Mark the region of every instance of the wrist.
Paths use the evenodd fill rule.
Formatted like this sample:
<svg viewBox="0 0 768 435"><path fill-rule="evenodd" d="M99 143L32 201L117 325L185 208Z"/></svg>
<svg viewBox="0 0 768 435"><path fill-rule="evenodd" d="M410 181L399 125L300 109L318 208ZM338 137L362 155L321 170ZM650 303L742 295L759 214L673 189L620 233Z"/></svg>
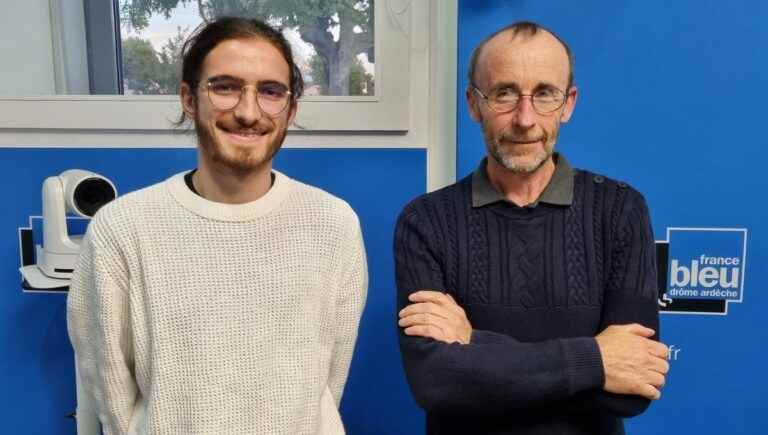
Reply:
<svg viewBox="0 0 768 435"><path fill-rule="evenodd" d="M571 392L573 394L585 390L593 388L602 388L605 382L605 377L603 365L603 361L597 341L594 337L576 337L562 340L566 361Z"/></svg>

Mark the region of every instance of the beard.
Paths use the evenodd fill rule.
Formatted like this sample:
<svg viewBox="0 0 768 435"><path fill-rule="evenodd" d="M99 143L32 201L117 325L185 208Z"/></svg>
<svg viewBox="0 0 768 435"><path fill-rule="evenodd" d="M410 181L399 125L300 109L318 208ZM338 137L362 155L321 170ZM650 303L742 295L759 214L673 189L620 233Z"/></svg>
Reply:
<svg viewBox="0 0 768 435"><path fill-rule="evenodd" d="M518 134L513 131L504 131L497 137L483 121L482 126L487 149L490 156L499 164L511 172L518 174L531 174L543 166L546 162L553 155L559 129L557 127L551 136L544 130L536 135L522 133ZM531 146L524 144L518 144L518 142L540 142L543 146L525 154L515 154L515 148Z"/></svg>
<svg viewBox="0 0 768 435"><path fill-rule="evenodd" d="M281 129L264 150L262 147L255 148L233 145L225 146L215 133L213 123L205 124L196 116L194 120L196 135L202 151L214 165L228 169L237 174L247 174L262 167L273 159L282 146L287 132L287 127ZM272 120L263 117L254 125L247 128L266 135L278 128ZM246 127L238 126L233 129L217 123L218 128L224 130L230 130Z"/></svg>

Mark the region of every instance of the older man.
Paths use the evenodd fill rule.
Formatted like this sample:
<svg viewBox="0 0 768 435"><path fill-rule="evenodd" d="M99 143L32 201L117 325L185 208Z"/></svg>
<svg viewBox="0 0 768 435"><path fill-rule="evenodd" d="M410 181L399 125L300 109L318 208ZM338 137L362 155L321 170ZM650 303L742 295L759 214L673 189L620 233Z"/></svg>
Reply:
<svg viewBox="0 0 768 435"><path fill-rule="evenodd" d="M272 169L272 162L295 115L303 83L286 38L268 25L255 19L221 18L201 27L184 46L181 97L185 117L193 120L198 138L198 168L123 197L102 208L89 226L83 252L73 278L68 303L69 331L85 388L93 396L105 434L344 434L338 407L346 380L367 288L367 267L358 217L345 202Z"/></svg>
<svg viewBox="0 0 768 435"><path fill-rule="evenodd" d="M473 53L466 96L471 115L482 127L488 155L473 174L446 188L417 198L404 209L397 224L395 247L399 308L400 343L406 374L417 403L427 411L427 434L624 434L622 418L644 412L650 400L658 399L668 370L667 347L655 340L658 321L654 241L646 204L641 194L626 184L586 171L572 168L563 155L554 152L560 126L571 118L578 94L573 84L573 58L569 48L553 33L534 23L522 22L504 28L481 43Z"/></svg>

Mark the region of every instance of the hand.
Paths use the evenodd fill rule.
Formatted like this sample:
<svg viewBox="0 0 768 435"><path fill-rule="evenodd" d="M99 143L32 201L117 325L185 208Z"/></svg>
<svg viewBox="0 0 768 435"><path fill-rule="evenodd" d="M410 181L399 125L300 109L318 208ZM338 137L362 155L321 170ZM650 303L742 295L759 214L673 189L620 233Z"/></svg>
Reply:
<svg viewBox="0 0 768 435"><path fill-rule="evenodd" d="M605 375L605 382L604 389L612 393L641 395L653 401L661 397L660 389L665 384L665 376L669 370L669 365L666 359L668 355L668 348L663 344L650 339L654 334L653 330L638 324L611 325L595 337L602 356Z"/></svg>
<svg viewBox="0 0 768 435"><path fill-rule="evenodd" d="M436 291L421 290L409 295L409 299L412 303L399 312L399 326L403 327L406 335L430 338L447 343L457 342L461 344L468 344L471 338L472 328L464 310L449 294Z"/></svg>

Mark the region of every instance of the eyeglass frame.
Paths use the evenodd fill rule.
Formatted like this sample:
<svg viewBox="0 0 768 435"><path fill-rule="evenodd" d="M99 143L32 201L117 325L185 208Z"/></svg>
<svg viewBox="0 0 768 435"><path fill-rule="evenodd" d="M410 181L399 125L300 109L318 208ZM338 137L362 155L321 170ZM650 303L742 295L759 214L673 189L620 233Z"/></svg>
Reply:
<svg viewBox="0 0 768 435"><path fill-rule="evenodd" d="M275 113L270 113L263 109L258 96L258 87L261 83L249 84L239 83L241 91L238 100L232 107L225 109L220 107L215 104L211 95L211 86L218 78L214 77L206 80L204 86L210 103L215 109L223 111L233 111L242 101L243 95L245 95L245 88L252 87L256 89L256 96L255 101L260 111L271 118L277 117L284 112L291 104L293 92L288 88L285 92L287 97L285 106L279 111ZM281 85L286 86L281 83Z"/></svg>
<svg viewBox="0 0 768 435"><path fill-rule="evenodd" d="M523 97L529 97L531 101L531 104L535 112L541 115L546 115L555 112L565 106L565 105L569 97L569 93L553 86L550 88L559 92L564 96L559 106L549 111L543 112L537 109L536 105L533 98L536 93L532 94L525 94L519 93L519 98L515 106L508 110L497 110L491 103L491 97L487 95L477 87L474 83L470 83L470 87L484 100L486 105L495 113L508 113L518 109ZM569 87L568 92L573 88Z"/></svg>

